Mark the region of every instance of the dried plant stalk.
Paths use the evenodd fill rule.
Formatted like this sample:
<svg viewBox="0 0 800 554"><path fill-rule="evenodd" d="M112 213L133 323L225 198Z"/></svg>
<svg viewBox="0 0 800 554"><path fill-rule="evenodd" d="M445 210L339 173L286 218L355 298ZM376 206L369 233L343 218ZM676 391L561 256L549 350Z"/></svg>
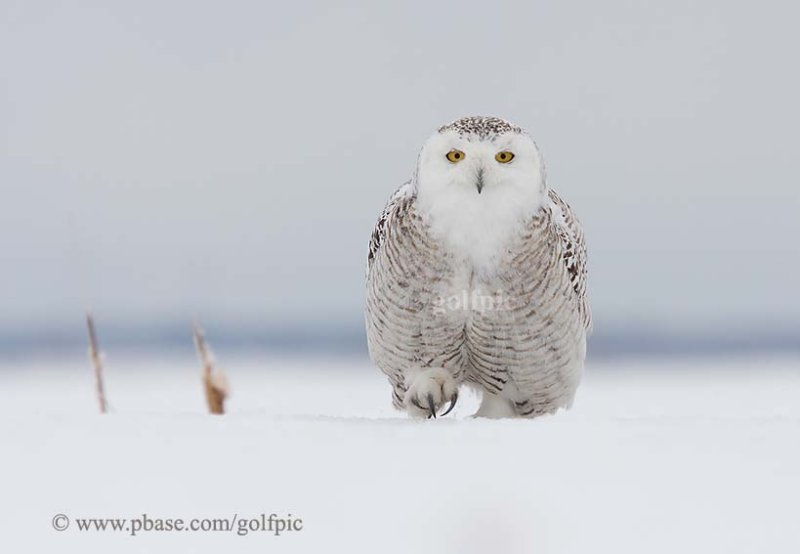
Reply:
<svg viewBox="0 0 800 554"><path fill-rule="evenodd" d="M103 414L107 413L107 403L104 384L103 374L102 355L99 349L96 331L93 318L91 314L87 314L86 318L89 340L89 355L95 371L95 379L96 391L100 412Z"/></svg>
<svg viewBox="0 0 800 554"><path fill-rule="evenodd" d="M224 404L228 394L227 380L221 370L215 370L214 365L214 358L206 342L204 333L200 327L195 323L193 327L193 333L195 345L202 365L202 380L208 409L211 414L224 414Z"/></svg>

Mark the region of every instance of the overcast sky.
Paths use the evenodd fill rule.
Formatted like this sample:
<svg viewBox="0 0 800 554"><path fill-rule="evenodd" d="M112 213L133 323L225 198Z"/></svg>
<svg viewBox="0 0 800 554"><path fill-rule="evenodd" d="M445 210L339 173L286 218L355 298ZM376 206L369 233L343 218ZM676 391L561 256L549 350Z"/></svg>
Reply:
<svg viewBox="0 0 800 554"><path fill-rule="evenodd" d="M796 283L800 267L800 169L797 162L800 82L796 66L800 43L796 27L800 9L787 2L675 1L424 2L260 2L4 2L0 13L0 328L51 326L76 318L89 306L108 320L145 322L188 317L266 323L358 324L361 318L366 244L374 222L388 195L411 174L419 147L439 125L462 115L498 115L529 129L544 153L551 185L572 204L585 224L590 250L590 288L597 326L757 326L769 321L800 322L800 296Z"/></svg>

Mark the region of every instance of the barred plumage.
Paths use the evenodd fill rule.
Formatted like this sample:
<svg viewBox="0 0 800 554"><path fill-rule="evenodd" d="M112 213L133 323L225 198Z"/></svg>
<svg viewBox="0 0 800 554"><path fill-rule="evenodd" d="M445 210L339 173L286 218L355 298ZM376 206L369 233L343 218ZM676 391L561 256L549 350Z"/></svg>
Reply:
<svg viewBox="0 0 800 554"><path fill-rule="evenodd" d="M485 393L479 416L537 416L570 405L580 380L591 319L586 293L586 248L581 227L569 206L544 183L541 162L534 144L519 128L495 118L468 118L440 129L438 136L424 148L437 154L456 143L479 165L478 173L482 179L489 159L479 148L498 149L508 139L521 156L536 157L536 164L520 164L526 180L515 193L516 181L505 180L505 167L494 174L483 199L480 190L467 190L471 173L462 179L443 165L444 180L430 172L422 155L416 178L393 194L371 237L368 257L366 317L369 349L373 361L388 377L393 389L393 404L416 415L435 415L441 406L455 397L459 384L470 383ZM441 186L452 203L439 201L435 186ZM542 182L526 181L534 171ZM491 255L484 257L480 246L484 243Z"/></svg>

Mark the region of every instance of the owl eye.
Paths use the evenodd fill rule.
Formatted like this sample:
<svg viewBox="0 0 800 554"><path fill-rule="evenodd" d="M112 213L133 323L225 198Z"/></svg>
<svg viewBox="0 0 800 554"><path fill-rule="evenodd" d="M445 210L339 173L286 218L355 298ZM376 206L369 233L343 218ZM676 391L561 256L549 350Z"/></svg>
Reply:
<svg viewBox="0 0 800 554"><path fill-rule="evenodd" d="M504 164L508 163L513 160L515 156L512 152L506 151L502 151L497 153L495 157L496 161L500 163Z"/></svg>
<svg viewBox="0 0 800 554"><path fill-rule="evenodd" d="M450 151L446 154L446 159L452 163L457 163L463 160L465 156L464 152L456 149L454 149Z"/></svg>

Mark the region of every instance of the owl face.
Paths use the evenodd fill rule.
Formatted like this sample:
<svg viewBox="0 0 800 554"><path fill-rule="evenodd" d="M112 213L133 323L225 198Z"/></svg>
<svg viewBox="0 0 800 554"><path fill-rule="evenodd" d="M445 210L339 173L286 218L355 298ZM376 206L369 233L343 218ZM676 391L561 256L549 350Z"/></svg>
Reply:
<svg viewBox="0 0 800 554"><path fill-rule="evenodd" d="M465 118L442 128L427 141L420 155L417 177L420 194L452 194L458 197L469 197L478 203L482 199L487 202L501 198L516 198L520 200L533 200L541 194L543 186L543 170L540 154L533 140L519 128L497 118Z"/></svg>
<svg viewBox="0 0 800 554"><path fill-rule="evenodd" d="M427 141L420 155L416 174L417 208L427 220L434 235L445 241L459 253L469 256L477 265L490 266L492 257L503 249L519 228L535 214L543 204L546 195L543 164L538 149L532 139L519 128L501 119L476 117L462 119L443 127Z"/></svg>

